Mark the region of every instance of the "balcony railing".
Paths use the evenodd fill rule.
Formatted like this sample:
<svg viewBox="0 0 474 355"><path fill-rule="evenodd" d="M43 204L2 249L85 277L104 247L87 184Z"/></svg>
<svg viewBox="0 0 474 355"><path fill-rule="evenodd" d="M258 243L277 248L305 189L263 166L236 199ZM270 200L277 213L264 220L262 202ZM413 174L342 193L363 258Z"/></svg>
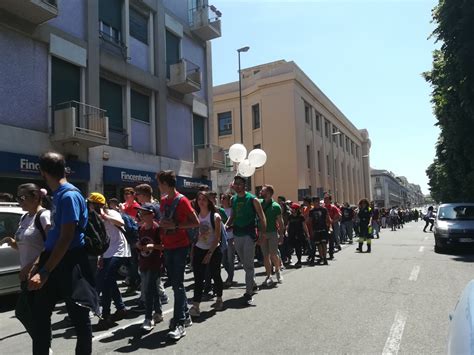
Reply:
<svg viewBox="0 0 474 355"><path fill-rule="evenodd" d="M116 55L120 55L125 59L123 60L127 60L131 59L127 57L127 46L121 41L107 33L102 31L99 31L99 37L102 41L102 45L101 47L105 50Z"/></svg>
<svg viewBox="0 0 474 355"><path fill-rule="evenodd" d="M212 169L210 170L225 169L233 166L228 158L226 152L223 148L216 145L210 144L206 144L202 145L196 145L194 154L195 158L195 167L202 169Z"/></svg>
<svg viewBox="0 0 474 355"><path fill-rule="evenodd" d="M195 33L198 37L205 41L210 40L221 37L221 21L220 19L222 15L213 5L204 5L189 9L189 20L191 31Z"/></svg>
<svg viewBox="0 0 474 355"><path fill-rule="evenodd" d="M170 65L170 79L167 85L174 90L179 92L183 94L187 94L201 90L201 71L199 66L185 59L181 59L178 63Z"/></svg>
<svg viewBox="0 0 474 355"><path fill-rule="evenodd" d="M52 141L63 142L77 142L89 147L100 145L108 144L109 137L108 122L108 117L106 117L106 111L96 107L75 101L71 101L56 105L54 109L54 131L52 137Z"/></svg>

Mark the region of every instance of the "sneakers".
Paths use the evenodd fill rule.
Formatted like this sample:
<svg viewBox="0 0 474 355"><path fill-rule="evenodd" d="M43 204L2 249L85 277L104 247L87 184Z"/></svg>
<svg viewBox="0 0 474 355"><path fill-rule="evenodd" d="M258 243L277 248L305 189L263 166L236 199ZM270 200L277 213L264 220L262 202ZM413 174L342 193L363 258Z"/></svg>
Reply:
<svg viewBox="0 0 474 355"><path fill-rule="evenodd" d="M187 328L192 326L193 324L192 320L190 316L188 316L184 322L184 327L186 327ZM169 330L173 330L176 328L177 324L174 319L175 318L171 318L169 322Z"/></svg>
<svg viewBox="0 0 474 355"><path fill-rule="evenodd" d="M164 319L162 314L154 312L156 313L153 316L153 320L155 323L156 324L162 322L163 320Z"/></svg>
<svg viewBox="0 0 474 355"><path fill-rule="evenodd" d="M155 323L153 319L145 319L141 327L141 329L148 332L152 330L153 330Z"/></svg>
<svg viewBox="0 0 474 355"><path fill-rule="evenodd" d="M301 268L302 266L301 262L299 261L295 263L294 267L297 269Z"/></svg>
<svg viewBox="0 0 474 355"><path fill-rule="evenodd" d="M127 317L128 312L126 308L118 310L113 314L112 318L115 322L119 321Z"/></svg>
<svg viewBox="0 0 474 355"><path fill-rule="evenodd" d="M280 271L277 271L276 274L276 278L278 283L281 284L283 283L283 278Z"/></svg>
<svg viewBox="0 0 474 355"><path fill-rule="evenodd" d="M217 311L222 311L224 306L223 307L223 303L222 299L220 299L218 298L215 303L210 307L212 307Z"/></svg>
<svg viewBox="0 0 474 355"><path fill-rule="evenodd" d="M245 293L243 297L247 305L252 305L253 303L253 299L252 295L251 295L247 293Z"/></svg>
<svg viewBox="0 0 474 355"><path fill-rule="evenodd" d="M166 294L162 294L160 297L160 299L161 305L165 305L169 303L169 299L167 295Z"/></svg>
<svg viewBox="0 0 474 355"><path fill-rule="evenodd" d="M265 278L264 284L266 287L270 287L273 286L273 280L271 276L267 276L266 280Z"/></svg>
<svg viewBox="0 0 474 355"><path fill-rule="evenodd" d="M191 317L189 317L191 316L187 317L184 323L184 327L186 327L187 328L192 326L193 324Z"/></svg>
<svg viewBox="0 0 474 355"><path fill-rule="evenodd" d="M102 331L107 330L113 327L113 323L114 324L110 317L111 316L109 316L102 319L100 319L95 328L95 331Z"/></svg>
<svg viewBox="0 0 474 355"><path fill-rule="evenodd" d="M168 332L168 336L169 338L174 340L178 340L185 336L186 336L186 332L185 327L184 327L181 325L177 325L175 328Z"/></svg>
<svg viewBox="0 0 474 355"><path fill-rule="evenodd" d="M189 315L192 317L199 317L201 315L200 311L198 307L192 306L189 310Z"/></svg>

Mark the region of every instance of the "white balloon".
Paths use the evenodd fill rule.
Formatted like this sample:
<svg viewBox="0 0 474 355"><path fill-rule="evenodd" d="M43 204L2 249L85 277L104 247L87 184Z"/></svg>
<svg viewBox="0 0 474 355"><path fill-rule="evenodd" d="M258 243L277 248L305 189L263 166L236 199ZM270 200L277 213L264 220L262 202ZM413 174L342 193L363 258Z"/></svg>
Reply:
<svg viewBox="0 0 474 355"><path fill-rule="evenodd" d="M241 162L240 163L238 167L238 172L241 176L245 177L249 177L253 175L255 172L256 168L250 165L250 163L248 159L246 159Z"/></svg>
<svg viewBox="0 0 474 355"><path fill-rule="evenodd" d="M261 149L253 149L249 154L248 159L251 165L257 168L261 167L266 163L267 157L266 153Z"/></svg>
<svg viewBox="0 0 474 355"><path fill-rule="evenodd" d="M246 157L247 153L247 150L244 145L240 144L236 143L238 144L233 144L229 149L229 158L234 162L239 163L243 161Z"/></svg>

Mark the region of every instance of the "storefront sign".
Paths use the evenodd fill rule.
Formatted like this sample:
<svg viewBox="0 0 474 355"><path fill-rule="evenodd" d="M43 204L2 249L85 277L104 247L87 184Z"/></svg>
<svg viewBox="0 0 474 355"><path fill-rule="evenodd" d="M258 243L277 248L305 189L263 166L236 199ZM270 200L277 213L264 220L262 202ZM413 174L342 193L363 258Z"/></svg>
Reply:
<svg viewBox="0 0 474 355"><path fill-rule="evenodd" d="M210 191L212 188L212 181L204 179L192 178L178 176L177 179L177 186L179 190L179 188L194 189L198 190L203 187L207 187Z"/></svg>
<svg viewBox="0 0 474 355"><path fill-rule="evenodd" d="M5 152L0 152L0 173L15 174L13 175L24 176L37 177L40 175L39 168L39 157L30 155ZM68 178L72 180L89 181L90 177L90 167L88 163L77 161L66 161L66 174Z"/></svg>
<svg viewBox="0 0 474 355"><path fill-rule="evenodd" d="M104 166L103 170L104 176L104 183L108 184L129 185L136 185L145 183L153 186L157 186L156 176L156 172L152 172L135 170L129 169L112 167Z"/></svg>

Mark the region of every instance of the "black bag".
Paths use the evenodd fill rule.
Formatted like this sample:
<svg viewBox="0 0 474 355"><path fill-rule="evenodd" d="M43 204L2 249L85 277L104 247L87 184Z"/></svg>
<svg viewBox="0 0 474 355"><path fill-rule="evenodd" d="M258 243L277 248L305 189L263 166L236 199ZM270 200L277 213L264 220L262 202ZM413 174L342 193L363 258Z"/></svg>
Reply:
<svg viewBox="0 0 474 355"><path fill-rule="evenodd" d="M110 239L106 232L105 226L101 218L97 212L93 211L89 211L88 221L85 230L85 247L88 254L94 256L98 256L103 254L109 247Z"/></svg>

